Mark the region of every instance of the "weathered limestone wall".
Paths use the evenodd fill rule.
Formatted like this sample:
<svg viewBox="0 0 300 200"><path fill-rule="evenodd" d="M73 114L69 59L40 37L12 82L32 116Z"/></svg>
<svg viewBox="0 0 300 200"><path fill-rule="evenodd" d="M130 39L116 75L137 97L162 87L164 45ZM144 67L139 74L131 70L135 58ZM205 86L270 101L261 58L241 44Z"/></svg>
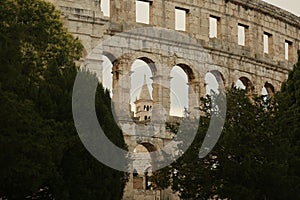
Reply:
<svg viewBox="0 0 300 200"><path fill-rule="evenodd" d="M195 0L175 1L171 0L151 1L150 14L150 24L147 25L135 22L135 0L121 0L111 1L111 17L104 17L101 11L100 5L100 1L94 0L52 0L62 11L65 21L66 27L75 35L81 39L88 54L100 41L118 32L129 30L139 27L156 26L163 27L171 29L175 29L175 7L181 8L187 10L187 28L186 33L190 36L198 40L206 49L210 50L213 60L219 69L223 69L225 81L227 87L237 80L242 74L251 80L258 94L267 81L273 85L276 91L280 89L280 85L287 77L288 71L297 60L297 51L300 47L299 39L300 37L300 21L298 17L288 12L266 3L259 0L248 1L236 0L229 0L226 4L225 0ZM218 38L209 38L209 16L214 16L219 18ZM247 25L246 46L239 46L237 43L237 24ZM269 54L263 53L263 37L264 31L272 35L272 41ZM286 61L284 55L284 44L286 40L292 43L290 59Z"/></svg>

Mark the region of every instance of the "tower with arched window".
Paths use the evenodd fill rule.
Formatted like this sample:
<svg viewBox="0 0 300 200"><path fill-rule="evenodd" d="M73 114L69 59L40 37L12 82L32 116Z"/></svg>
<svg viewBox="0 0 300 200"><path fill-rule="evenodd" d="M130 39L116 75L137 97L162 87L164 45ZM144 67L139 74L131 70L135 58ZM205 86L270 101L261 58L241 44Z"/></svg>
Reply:
<svg viewBox="0 0 300 200"><path fill-rule="evenodd" d="M135 103L136 109L135 115L139 122L140 121L147 121L151 120L152 114L153 101L150 95L149 89L146 82L146 76L144 76L144 82L140 92L139 97L134 103Z"/></svg>

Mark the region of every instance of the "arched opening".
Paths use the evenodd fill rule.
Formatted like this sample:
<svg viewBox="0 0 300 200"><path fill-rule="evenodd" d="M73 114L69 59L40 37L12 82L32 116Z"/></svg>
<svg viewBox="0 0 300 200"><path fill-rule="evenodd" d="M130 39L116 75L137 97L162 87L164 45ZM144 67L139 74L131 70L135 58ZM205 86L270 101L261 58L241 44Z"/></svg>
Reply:
<svg viewBox="0 0 300 200"><path fill-rule="evenodd" d="M104 88L109 90L110 94L111 98L112 97L113 85L113 72L112 74L113 66L112 61L105 55L103 55L102 60L103 58L102 67L103 65L102 78L102 84Z"/></svg>
<svg viewBox="0 0 300 200"><path fill-rule="evenodd" d="M220 72L216 70L213 70L205 74L206 90L206 94L209 95L218 94L222 88L220 87L224 87L225 83L225 80L223 76Z"/></svg>
<svg viewBox="0 0 300 200"><path fill-rule="evenodd" d="M237 81L235 85L238 89L241 89L249 91L253 91L254 89L252 82L246 77L242 76L244 77L240 77Z"/></svg>
<svg viewBox="0 0 300 200"><path fill-rule="evenodd" d="M141 143L136 146L133 152L135 153L133 159L133 189L142 189L147 190L152 189L151 184L149 180L149 178L152 174L152 164L151 157L149 152L151 152L156 151L156 150L155 146L149 143Z"/></svg>
<svg viewBox="0 0 300 200"><path fill-rule="evenodd" d="M133 116L139 120L139 121L146 120L151 116L151 111L149 106L153 106L152 90L153 90L152 86L152 82L153 82L151 78L156 71L155 65L153 61L147 58L143 57L142 58L136 59L133 63L131 67L132 72L131 77L130 101L131 107L131 111L133 112ZM143 111L142 109L138 108L143 108Z"/></svg>
<svg viewBox="0 0 300 200"><path fill-rule="evenodd" d="M266 82L262 89L261 93L263 101L267 104L265 105L269 105L268 99L274 96L275 92L274 87L273 85L267 82Z"/></svg>
<svg viewBox="0 0 300 200"><path fill-rule="evenodd" d="M184 116L184 111L189 108L188 107L189 86L188 84L189 82L189 78L187 72L186 74L186 70L190 70L185 66L179 66L177 65L172 68L170 75L171 76L170 89L170 116L176 116L180 117Z"/></svg>
<svg viewBox="0 0 300 200"><path fill-rule="evenodd" d="M275 92L274 86L271 84L267 82L266 82L263 88L264 90L265 88L266 94L267 95L271 97L274 96Z"/></svg>

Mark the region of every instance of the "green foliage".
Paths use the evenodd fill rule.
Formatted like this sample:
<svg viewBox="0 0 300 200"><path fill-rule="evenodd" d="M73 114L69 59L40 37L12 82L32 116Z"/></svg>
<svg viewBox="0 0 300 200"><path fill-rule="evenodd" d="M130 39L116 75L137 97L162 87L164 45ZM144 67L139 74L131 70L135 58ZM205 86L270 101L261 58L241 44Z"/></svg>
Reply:
<svg viewBox="0 0 300 200"><path fill-rule="evenodd" d="M96 161L83 147L75 129L72 114L72 90L77 71L74 61L80 58L83 47L78 40L66 31L60 19L60 13L56 11L53 5L39 0L2 0L0 4L0 57L1 61L0 72L0 153L0 198L5 197L9 199L63 199L121 199L126 179L126 174L111 169ZM108 93L99 85L96 96L96 106L100 123L105 123L103 129L109 138L120 147L126 149L120 130L113 120L110 110L110 99Z"/></svg>
<svg viewBox="0 0 300 200"><path fill-rule="evenodd" d="M171 132L172 133L176 134L177 133L179 129L180 123L176 122L174 123L170 122L166 122L165 125L167 130Z"/></svg>
<svg viewBox="0 0 300 200"><path fill-rule="evenodd" d="M277 105L276 109L277 123L277 131L280 136L287 139L290 145L291 151L291 155L288 160L289 166L289 176L293 186L291 189L291 191L296 199L300 199L300 184L299 186L300 178L300 174L299 170L300 166L300 51L298 51L298 63L294 67L294 68L289 74L288 80L282 85L282 90L276 97Z"/></svg>
<svg viewBox="0 0 300 200"><path fill-rule="evenodd" d="M170 184L173 190L179 192L181 199L206 199L216 197L234 199L288 199L294 197L297 184L295 184L295 175L290 173L290 164L288 163L291 156L292 149L287 138L280 134L276 126L277 116L273 104L269 102L267 108L262 96L261 98L249 98L245 91L233 88L227 92L227 112L225 125L220 139L217 144L209 155L203 159L199 159L198 154L204 138L206 134L210 119L210 115L214 112L209 107L210 98L206 99L202 99L202 105L201 107L206 115L201 118L197 135L193 143L186 153L178 160L173 164L169 174L166 178L171 178ZM158 184L165 180L158 180Z"/></svg>

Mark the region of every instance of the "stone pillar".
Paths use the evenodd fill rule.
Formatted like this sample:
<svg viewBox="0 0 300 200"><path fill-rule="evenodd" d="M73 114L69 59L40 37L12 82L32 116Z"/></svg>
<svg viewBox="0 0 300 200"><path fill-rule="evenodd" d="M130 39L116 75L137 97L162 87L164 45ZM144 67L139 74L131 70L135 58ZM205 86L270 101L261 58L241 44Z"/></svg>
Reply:
<svg viewBox="0 0 300 200"><path fill-rule="evenodd" d="M205 12L207 11L201 10L200 11L200 17L199 21L200 19L199 32L199 39L205 40L205 41L209 42L209 13Z"/></svg>
<svg viewBox="0 0 300 200"><path fill-rule="evenodd" d="M117 86L120 75L119 65L118 61L115 62L111 64L113 64L112 71L113 76L112 79L112 85L113 89Z"/></svg>
<svg viewBox="0 0 300 200"><path fill-rule="evenodd" d="M112 22L125 23L135 23L136 13L136 0L111 0L111 17L110 17Z"/></svg>
<svg viewBox="0 0 300 200"><path fill-rule="evenodd" d="M130 95L131 81L130 74L131 76L130 66L127 66L130 62L128 58L123 57L122 59L118 60L118 62L114 65L113 70L114 75L113 78L113 95L114 113L117 118L118 121L129 121L131 118L131 111L129 110L130 106Z"/></svg>
<svg viewBox="0 0 300 200"><path fill-rule="evenodd" d="M100 55L99 58L87 58L84 63L85 67L85 69L94 74L95 74L99 81L100 82L102 82L103 78L102 71L103 73L102 65L103 61Z"/></svg>
<svg viewBox="0 0 300 200"><path fill-rule="evenodd" d="M263 58L264 56L264 38L263 40L264 35L264 31L262 26L256 26L255 32L256 32L255 38L253 40L253 46L256 46L250 50L253 51L254 51L254 54L255 52L257 58Z"/></svg>
<svg viewBox="0 0 300 200"><path fill-rule="evenodd" d="M175 28L175 7L173 3L169 1L164 1L164 7L165 11L164 18L165 16L163 23L165 26L165 28L172 29L174 30Z"/></svg>
<svg viewBox="0 0 300 200"><path fill-rule="evenodd" d="M262 36L256 35L258 34L257 29L258 31L258 26L256 24L252 23L251 22L251 26L252 27L248 28L248 41L247 43L250 51L250 55L253 57L254 57L256 56L254 55L260 51L264 52L263 51L263 46L261 47L258 46L258 40L263 39L263 33ZM270 46L270 50L271 48L271 44L269 44Z"/></svg>
<svg viewBox="0 0 300 200"><path fill-rule="evenodd" d="M229 45L231 44L232 48L236 48L235 47L238 43L238 21L237 23L236 19L229 15L226 15L225 20L225 27L223 26L224 30L225 28L223 38L227 41L228 41ZM235 13L235 11L232 12ZM232 51L232 49L229 50ZM231 9L230 7L229 9Z"/></svg>
<svg viewBox="0 0 300 200"><path fill-rule="evenodd" d="M188 84L189 88L188 89L188 95L189 105L188 109L189 113L193 114L195 110L199 107L199 101L202 94L201 93L201 89L200 85L201 85L199 81L193 80L195 81L190 81Z"/></svg>
<svg viewBox="0 0 300 200"><path fill-rule="evenodd" d="M149 1L151 2L150 11L150 24L154 26L166 27L165 22L166 15L165 10L165 5L164 1Z"/></svg>
<svg viewBox="0 0 300 200"><path fill-rule="evenodd" d="M153 82L152 86L153 88L153 102L152 121L156 122L157 120L160 121L163 119L167 119L165 118L169 115L170 109L170 79L169 75L157 75L153 77L152 76Z"/></svg>

